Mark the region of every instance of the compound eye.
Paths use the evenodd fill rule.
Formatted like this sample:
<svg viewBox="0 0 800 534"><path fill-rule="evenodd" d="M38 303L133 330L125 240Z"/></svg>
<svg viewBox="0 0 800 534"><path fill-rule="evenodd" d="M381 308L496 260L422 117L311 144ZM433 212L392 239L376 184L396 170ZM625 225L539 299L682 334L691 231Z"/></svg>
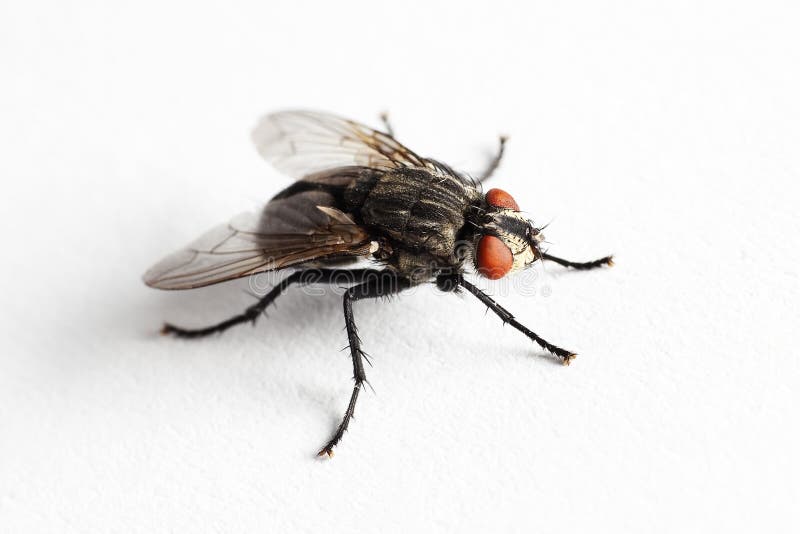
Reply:
<svg viewBox="0 0 800 534"><path fill-rule="evenodd" d="M477 247L477 265L479 273L483 276L492 280L500 279L509 272L513 265L513 254L507 245L499 238L495 236L488 235L481 238Z"/></svg>
<svg viewBox="0 0 800 534"><path fill-rule="evenodd" d="M511 209L515 211L520 211L519 206L511 195L502 189L494 188L488 191L485 196L487 203L493 207Z"/></svg>

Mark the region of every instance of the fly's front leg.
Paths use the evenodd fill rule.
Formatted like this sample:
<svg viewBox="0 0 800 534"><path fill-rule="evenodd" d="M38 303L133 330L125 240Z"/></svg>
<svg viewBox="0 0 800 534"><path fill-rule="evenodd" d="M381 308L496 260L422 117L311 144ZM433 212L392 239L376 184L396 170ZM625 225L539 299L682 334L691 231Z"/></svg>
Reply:
<svg viewBox="0 0 800 534"><path fill-rule="evenodd" d="M481 183L489 179L498 168L504 154L504 150L507 139L507 136L499 136L499 147L498 151L496 155L492 160L486 170L478 177L477 182Z"/></svg>
<svg viewBox="0 0 800 534"><path fill-rule="evenodd" d="M559 347L545 340L529 329L517 321L511 313L500 305L478 288L463 278L462 276L459 280L459 285L464 288L475 296L506 323L518 330L534 341L544 349L561 359L564 365L569 365L572 359L576 358L576 354L572 352Z"/></svg>
<svg viewBox="0 0 800 534"><path fill-rule="evenodd" d="M593 261L585 262L575 262L567 260L544 253L542 256L542 260L551 261L563 266L580 270L588 270L598 268L604 266L614 266L613 256L607 256Z"/></svg>
<svg viewBox="0 0 800 534"><path fill-rule="evenodd" d="M343 296L343 306L344 316L350 351L352 359L355 384L344 416L333 436L319 452L319 456L327 455L329 457L333 456L333 448L339 443L353 416L358 395L366 380L364 365L365 357L354 319L352 308L352 301L385 296L397 293L412 286L409 280L389 271L383 271L370 279L350 288Z"/></svg>

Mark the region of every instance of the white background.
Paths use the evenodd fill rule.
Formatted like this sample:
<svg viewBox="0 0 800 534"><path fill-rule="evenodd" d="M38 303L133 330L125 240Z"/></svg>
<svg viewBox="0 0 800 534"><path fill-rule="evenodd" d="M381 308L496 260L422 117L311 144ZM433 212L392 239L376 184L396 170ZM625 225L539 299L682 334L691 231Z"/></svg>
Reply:
<svg viewBox="0 0 800 534"><path fill-rule="evenodd" d="M2 252L0 292L0 532L446 532L795 531L799 528L800 368L794 335L798 320L800 129L800 13L796 2L595 2L450 4L259 2L11 2L0 5L0 155ZM258 159L248 133L261 113L288 107L322 108L376 125L379 111L390 110L401 142L470 172L483 167L501 132L511 135L506 159L492 185L508 189L546 231L553 253L581 260L616 252L617 267L590 273L567 272L553 264L537 271L527 295L485 281L480 284L540 335L580 353L572 366L563 368L471 298L440 294L431 286L387 302L361 302L354 306L365 348L375 359L354 422L332 461L313 456L340 419L352 386L339 298L288 292L259 324L198 342L157 336L162 320L197 326L222 320L253 302L240 283L174 294L147 289L139 278L150 264L220 221L257 206L291 182Z"/></svg>

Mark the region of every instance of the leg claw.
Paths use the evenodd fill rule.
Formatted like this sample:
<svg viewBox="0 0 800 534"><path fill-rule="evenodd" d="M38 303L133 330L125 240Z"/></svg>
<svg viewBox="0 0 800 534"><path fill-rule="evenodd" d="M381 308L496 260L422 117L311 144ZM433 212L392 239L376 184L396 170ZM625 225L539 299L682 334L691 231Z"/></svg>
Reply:
<svg viewBox="0 0 800 534"><path fill-rule="evenodd" d="M334 454L332 447L325 447L317 453L317 456L322 457L327 455L328 458L333 458Z"/></svg>

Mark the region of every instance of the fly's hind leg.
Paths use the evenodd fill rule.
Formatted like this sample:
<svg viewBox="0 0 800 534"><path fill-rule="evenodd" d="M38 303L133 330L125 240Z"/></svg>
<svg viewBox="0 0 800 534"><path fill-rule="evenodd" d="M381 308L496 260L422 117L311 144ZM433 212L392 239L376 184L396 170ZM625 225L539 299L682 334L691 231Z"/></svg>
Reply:
<svg viewBox="0 0 800 534"><path fill-rule="evenodd" d="M162 327L161 333L165 335L172 335L183 338L197 338L223 332L231 327L242 323L249 322L254 323L269 305L274 301L291 285L299 281L303 275L304 270L293 273L282 281L257 302L249 307L243 312L237 315L219 323L208 327L196 329L186 329L167 323Z"/></svg>
<svg viewBox="0 0 800 534"><path fill-rule="evenodd" d="M352 302L356 300L386 296L397 293L411 286L411 282L406 278L400 277L395 272L383 271L368 280L348 289L343 296L343 310L350 351L352 359L355 384L349 402L342 420L331 438L318 453L319 457L325 455L332 458L334 447L338 444L353 418L356 402L360 391L366 381L364 366L365 357L354 319L352 308Z"/></svg>
<svg viewBox="0 0 800 534"><path fill-rule="evenodd" d="M543 260L550 261L566 267L581 270L588 270L598 268L604 266L614 266L613 256L608 256L595 260L587 262L575 262L567 260L545 253L541 256Z"/></svg>
<svg viewBox="0 0 800 534"><path fill-rule="evenodd" d="M267 307L292 285L296 283L304 284L313 283L346 283L351 284L362 280L370 273L377 273L381 271L370 269L306 269L293 273L284 279L257 302L241 313L217 324L208 327L196 329L186 329L167 323L162 327L161 334L172 335L183 338L197 338L223 332L236 325L247 322L254 323Z"/></svg>
<svg viewBox="0 0 800 534"><path fill-rule="evenodd" d="M385 129L389 136L394 137L394 130L392 126L390 121L388 112L383 111L380 115L380 119L383 124Z"/></svg>
<svg viewBox="0 0 800 534"><path fill-rule="evenodd" d="M482 183L491 177L499 166L504 154L505 145L508 138L501 135L499 138L499 148L497 153L483 173L477 178L477 183Z"/></svg>

